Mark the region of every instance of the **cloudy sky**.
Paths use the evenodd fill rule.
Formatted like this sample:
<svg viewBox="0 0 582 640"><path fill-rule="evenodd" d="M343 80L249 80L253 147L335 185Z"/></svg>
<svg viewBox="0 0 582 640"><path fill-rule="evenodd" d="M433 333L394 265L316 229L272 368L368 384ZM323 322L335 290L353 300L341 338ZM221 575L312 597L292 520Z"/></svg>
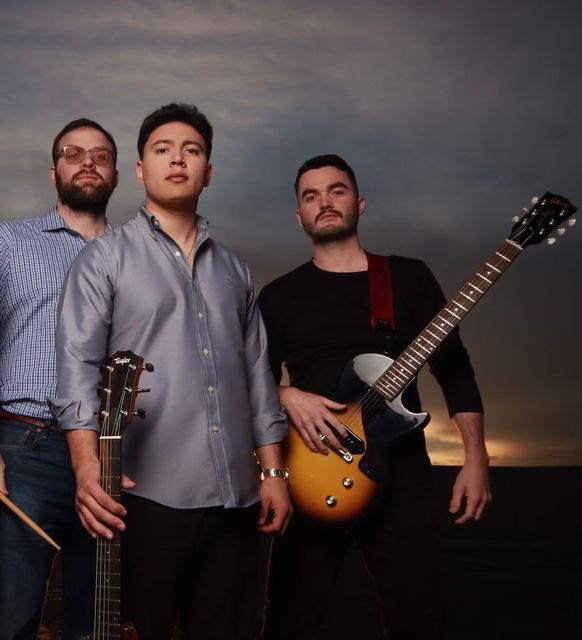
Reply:
<svg viewBox="0 0 582 640"><path fill-rule="evenodd" d="M292 184L298 165L313 154L335 152L345 156L354 168L369 207L360 227L365 246L374 252L415 256L428 261L450 298L510 232L511 218L535 195L550 190L582 205L582 48L581 43L582 4L575 0L391 0L204 1L102 0L98 3L4 0L0 6L1 96L0 161L1 219L38 215L55 202L48 175L52 137L68 120L83 116L98 120L114 134L119 144L121 183L109 206L112 222L120 223L132 217L143 195L134 178L135 142L142 118L158 106L176 100L196 103L215 124L214 180L201 202L200 212L211 220L213 235L241 253L251 265L259 286L309 258L309 245L295 224ZM489 447L495 465L582 465L582 352L579 331L582 324L581 229L575 228L555 245L529 248L464 323L462 333L472 356L486 404ZM431 377L423 372L421 382L433 420L427 431L433 461L458 463L460 448Z"/></svg>

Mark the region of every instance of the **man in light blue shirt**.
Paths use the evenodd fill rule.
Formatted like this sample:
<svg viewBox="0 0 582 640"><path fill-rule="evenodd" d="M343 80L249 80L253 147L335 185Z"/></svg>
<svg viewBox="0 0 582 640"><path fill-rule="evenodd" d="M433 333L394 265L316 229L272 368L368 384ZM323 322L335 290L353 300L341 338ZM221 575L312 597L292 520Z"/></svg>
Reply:
<svg viewBox="0 0 582 640"><path fill-rule="evenodd" d="M68 435L77 481L77 505L83 523L93 536L112 537L112 528L123 531L123 593L125 617L135 624L140 640L169 638L178 612L185 639L221 638L250 640L256 636L257 579L259 558L259 532L284 532L291 512L279 446L287 432L287 420L279 405L268 360L266 336L248 267L241 259L209 236L207 221L197 214L199 196L211 179L212 126L194 106L170 104L146 117L138 139L137 177L146 189L146 200L135 218L94 244L75 261L62 294L57 339L58 363L58 397L52 409ZM155 372L147 377L151 393L140 397L140 408L146 409L147 419L128 429L123 442L123 470L136 484L124 494L124 507L107 496L98 483L97 425L99 365L116 350L131 350L155 365ZM263 468L264 481L259 482L254 453Z"/></svg>
<svg viewBox="0 0 582 640"><path fill-rule="evenodd" d="M113 137L96 122L84 118L68 123L55 138L52 151L53 163L49 174L58 194L57 205L38 218L0 222L0 490L62 546L63 588L63 639L72 640L90 632L93 626L94 544L79 524L74 505L75 482L65 435L58 431L46 401L56 393L56 375L54 338L57 305L63 280L73 260L87 243L106 231L105 209L119 177L115 168L117 151ZM0 639L5 640L36 640L49 573L55 550L0 503Z"/></svg>

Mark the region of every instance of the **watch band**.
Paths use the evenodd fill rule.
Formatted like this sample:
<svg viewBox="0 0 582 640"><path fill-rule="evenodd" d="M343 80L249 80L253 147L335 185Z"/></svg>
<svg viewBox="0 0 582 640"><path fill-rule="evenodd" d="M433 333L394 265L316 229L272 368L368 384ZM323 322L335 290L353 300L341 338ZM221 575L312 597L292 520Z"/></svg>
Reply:
<svg viewBox="0 0 582 640"><path fill-rule="evenodd" d="M290 486L290 477L288 468L284 467L273 467L271 468L263 468L261 475L261 480L264 480L266 478L280 478L284 480Z"/></svg>

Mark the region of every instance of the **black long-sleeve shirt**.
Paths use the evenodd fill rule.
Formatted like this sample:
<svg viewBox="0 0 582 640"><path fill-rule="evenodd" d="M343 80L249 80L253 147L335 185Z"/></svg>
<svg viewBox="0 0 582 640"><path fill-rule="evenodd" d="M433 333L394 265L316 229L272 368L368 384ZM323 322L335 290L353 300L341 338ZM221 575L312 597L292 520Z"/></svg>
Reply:
<svg viewBox="0 0 582 640"><path fill-rule="evenodd" d="M332 397L346 363L360 353L384 353L394 359L411 343L447 302L434 276L423 261L391 255L390 260L395 328L391 335L371 327L368 272L341 273L324 271L309 262L268 284L259 295L259 304L267 327L270 361L277 383L281 380L283 362L287 367L292 385L304 390ZM460 339L458 330L454 330L427 362L442 389L450 415L463 411L482 412L483 407L469 357ZM410 411L420 411L420 401L414 381L405 391L403 401Z"/></svg>

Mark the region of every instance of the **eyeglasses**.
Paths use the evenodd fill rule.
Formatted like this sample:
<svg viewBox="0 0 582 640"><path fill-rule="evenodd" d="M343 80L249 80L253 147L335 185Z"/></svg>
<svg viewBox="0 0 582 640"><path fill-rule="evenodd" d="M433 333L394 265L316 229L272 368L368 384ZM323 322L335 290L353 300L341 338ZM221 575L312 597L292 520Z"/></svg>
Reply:
<svg viewBox="0 0 582 640"><path fill-rule="evenodd" d="M62 156L67 164L78 164L82 163L87 153L89 153L92 160L96 165L103 166L112 166L113 162L113 152L107 148L97 147L90 149L86 149L73 145L67 145L62 148L57 158L57 161Z"/></svg>

